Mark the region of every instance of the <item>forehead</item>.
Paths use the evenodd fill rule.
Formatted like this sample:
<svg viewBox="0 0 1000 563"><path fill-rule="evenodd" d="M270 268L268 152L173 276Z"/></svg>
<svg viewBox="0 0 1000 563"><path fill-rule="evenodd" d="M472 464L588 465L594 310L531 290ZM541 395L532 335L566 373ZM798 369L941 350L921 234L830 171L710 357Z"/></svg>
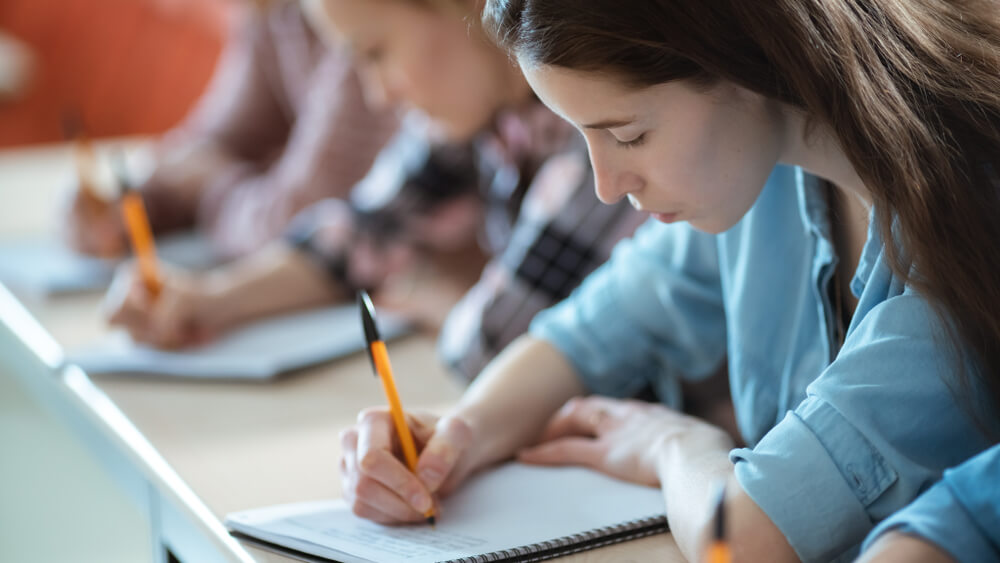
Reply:
<svg viewBox="0 0 1000 563"><path fill-rule="evenodd" d="M524 64L523 60L519 59L525 77L540 99L555 112L565 119L577 125L607 118L610 114L623 115L636 110L636 106L649 101L647 89L636 89L624 85L621 80L608 73L589 71L581 71L548 65Z"/></svg>
<svg viewBox="0 0 1000 563"><path fill-rule="evenodd" d="M307 11L314 20L321 24L323 30L341 40L350 41L388 31L393 22L397 20L400 14L413 9L412 3L396 0L303 0Z"/></svg>

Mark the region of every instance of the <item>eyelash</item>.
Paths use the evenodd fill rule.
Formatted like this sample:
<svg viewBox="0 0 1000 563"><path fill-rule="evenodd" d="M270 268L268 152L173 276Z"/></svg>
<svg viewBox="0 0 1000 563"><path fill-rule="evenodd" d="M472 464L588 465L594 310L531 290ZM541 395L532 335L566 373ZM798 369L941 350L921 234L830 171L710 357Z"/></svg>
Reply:
<svg viewBox="0 0 1000 563"><path fill-rule="evenodd" d="M623 148L634 148L640 146L644 143L646 134L644 133L629 141L622 141L615 139L617 146Z"/></svg>

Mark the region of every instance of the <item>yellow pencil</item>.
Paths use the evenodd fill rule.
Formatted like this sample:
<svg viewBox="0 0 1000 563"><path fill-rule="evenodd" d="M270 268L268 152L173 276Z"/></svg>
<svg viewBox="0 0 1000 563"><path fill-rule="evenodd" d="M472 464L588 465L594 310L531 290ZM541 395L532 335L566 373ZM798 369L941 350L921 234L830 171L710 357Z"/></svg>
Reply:
<svg viewBox="0 0 1000 563"><path fill-rule="evenodd" d="M123 219L139 268L144 285L154 299L158 296L162 288L162 281L159 271L154 239L142 197L136 190L132 189L124 174L123 170L119 169L119 181L122 192L119 202Z"/></svg>
<svg viewBox="0 0 1000 563"><path fill-rule="evenodd" d="M358 300L370 360L376 375L381 381L406 461L411 471L415 473L418 460L418 455L412 435L406 422L403 408L395 384L385 344L381 339L374 320L375 313L373 305L366 291L359 291ZM424 514L429 524L434 525L435 521L433 506Z"/></svg>
<svg viewBox="0 0 1000 563"><path fill-rule="evenodd" d="M731 563L731 554L729 546L725 538L725 516L724 512L725 508L725 483L720 489L719 497L716 504L714 533L713 538L707 549L705 558L707 563Z"/></svg>

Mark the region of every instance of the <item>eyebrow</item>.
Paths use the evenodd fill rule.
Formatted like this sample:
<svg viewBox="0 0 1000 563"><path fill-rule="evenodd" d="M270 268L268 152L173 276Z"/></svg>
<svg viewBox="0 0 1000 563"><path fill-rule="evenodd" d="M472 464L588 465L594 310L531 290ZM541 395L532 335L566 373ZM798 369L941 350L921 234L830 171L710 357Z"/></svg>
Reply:
<svg viewBox="0 0 1000 563"><path fill-rule="evenodd" d="M637 117L632 116L625 119L612 119L583 125L583 128L590 129L608 129L620 127L633 123Z"/></svg>

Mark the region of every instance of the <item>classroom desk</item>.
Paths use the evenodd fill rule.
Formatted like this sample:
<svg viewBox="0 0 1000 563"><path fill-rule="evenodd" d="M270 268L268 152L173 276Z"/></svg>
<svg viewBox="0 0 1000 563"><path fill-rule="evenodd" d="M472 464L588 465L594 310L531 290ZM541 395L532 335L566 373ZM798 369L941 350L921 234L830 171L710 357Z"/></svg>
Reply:
<svg viewBox="0 0 1000 563"><path fill-rule="evenodd" d="M67 424L83 444L100 458L103 466L148 517L155 545L153 561L290 561L233 540L220 522L227 512L273 504L340 496L337 468L339 430L353 423L360 408L385 402L362 353L293 374L271 383L209 383L135 377L89 376L77 368L62 364L61 352L97 339L107 330L98 312L99 295L62 296L44 301L19 299L0 285L0 360L30 391L33 397ZM53 225L55 194L71 173L70 153L64 146L0 152L0 237L43 233ZM400 393L408 409L444 410L462 393L436 360L432 336L417 335L389 343ZM656 561L684 561L669 535L664 534L562 558L565 562Z"/></svg>

